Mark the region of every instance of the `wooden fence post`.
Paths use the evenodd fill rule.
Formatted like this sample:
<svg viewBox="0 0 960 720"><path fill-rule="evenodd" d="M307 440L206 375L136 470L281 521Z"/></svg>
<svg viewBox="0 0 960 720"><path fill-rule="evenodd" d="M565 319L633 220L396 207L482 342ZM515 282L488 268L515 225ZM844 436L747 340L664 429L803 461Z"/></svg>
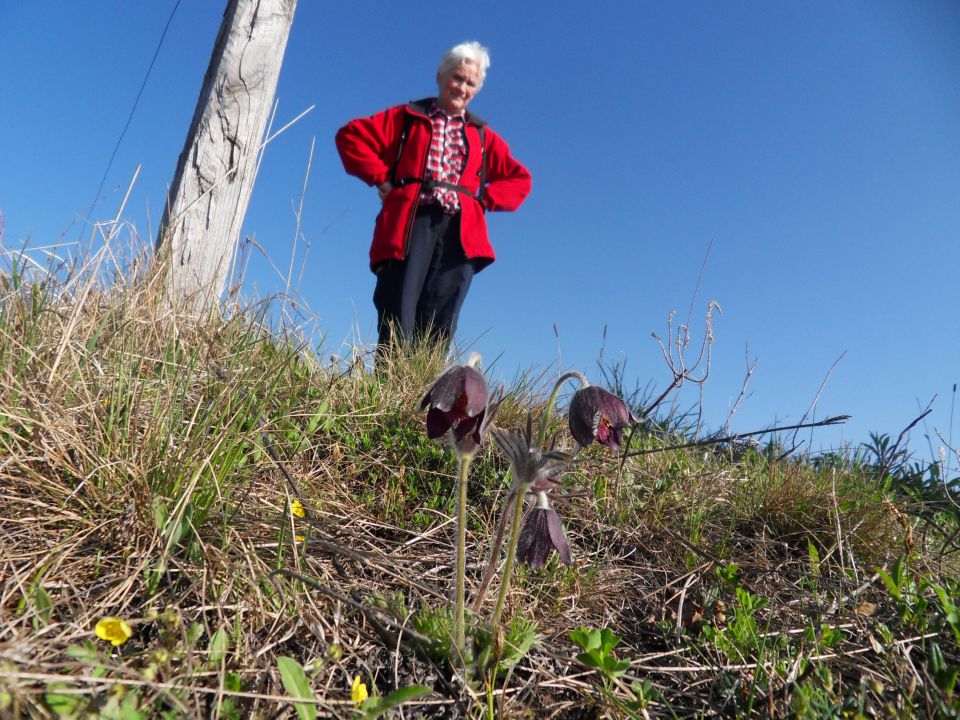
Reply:
<svg viewBox="0 0 960 720"><path fill-rule="evenodd" d="M157 239L157 256L165 260L166 284L172 303L177 307L201 315L211 308L222 296L255 179L258 152L267 125L297 0L229 0L183 150L180 156Z"/></svg>

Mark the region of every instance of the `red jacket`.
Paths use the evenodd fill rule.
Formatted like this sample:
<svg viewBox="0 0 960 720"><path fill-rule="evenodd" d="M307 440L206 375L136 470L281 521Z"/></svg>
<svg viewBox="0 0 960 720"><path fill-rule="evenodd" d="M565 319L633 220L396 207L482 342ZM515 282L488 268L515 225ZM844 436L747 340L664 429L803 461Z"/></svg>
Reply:
<svg viewBox="0 0 960 720"><path fill-rule="evenodd" d="M340 129L336 136L336 144L346 171L372 186L377 186L390 179L423 178L431 139L432 125L426 113L431 98L387 109L370 117L352 120ZM494 261L495 255L489 240L484 212L488 210L515 210L528 195L531 187L531 176L527 169L512 157L505 141L487 127L485 131L486 186L483 191L482 204L476 197L480 182L480 134L478 128L486 123L467 111L465 129L468 157L459 183L473 195L460 192L461 216L460 229L462 245L467 258L475 259L477 271ZM387 259L404 259L421 188L418 182L394 188L386 197L376 221L370 252L371 270ZM401 158L396 158L407 114L412 117Z"/></svg>

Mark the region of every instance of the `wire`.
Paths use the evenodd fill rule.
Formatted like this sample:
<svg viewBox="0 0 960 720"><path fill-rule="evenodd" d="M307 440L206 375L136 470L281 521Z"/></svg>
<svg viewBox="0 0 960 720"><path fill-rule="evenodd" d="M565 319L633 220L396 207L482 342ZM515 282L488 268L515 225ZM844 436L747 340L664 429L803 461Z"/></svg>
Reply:
<svg viewBox="0 0 960 720"><path fill-rule="evenodd" d="M93 201L84 216L81 231L81 236L88 224L88 217L93 210L99 198L111 168L124 138L131 124L136 110L158 56L172 21L179 7L181 0L176 0L165 25L156 48L125 124L115 145L101 179Z"/></svg>

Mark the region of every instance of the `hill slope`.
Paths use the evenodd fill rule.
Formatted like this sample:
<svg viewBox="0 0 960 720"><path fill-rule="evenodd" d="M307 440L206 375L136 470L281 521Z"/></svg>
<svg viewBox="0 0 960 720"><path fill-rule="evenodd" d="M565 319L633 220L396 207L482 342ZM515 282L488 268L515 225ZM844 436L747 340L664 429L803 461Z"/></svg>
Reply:
<svg viewBox="0 0 960 720"><path fill-rule="evenodd" d="M934 469L911 467L888 443L872 455L793 458L779 446L724 442L665 450L690 441L665 417L632 431L625 460L592 446L563 478L557 504L574 555L568 568L553 555L543 569L519 568L509 589L502 628L489 628L497 587L473 619L466 688L450 650L456 461L442 444L427 439L417 403L443 364L426 348L369 372L362 355L326 364L290 337L266 330L250 312L200 321L172 314L150 284L104 284L81 274L29 283L14 264L3 279L0 319L0 713L16 717L312 717L374 716L394 690L420 685L426 689L404 707L405 717L644 717L648 716L949 717L960 708L953 686L960 668L960 615L956 609L957 505ZM467 536L467 597L475 598L509 485L507 460L488 442L471 468ZM510 429L544 414L544 379L527 379L508 389L495 423ZM573 443L561 412L549 425L557 449L571 450ZM356 706L360 682L376 700ZM291 704L298 693L313 703Z"/></svg>

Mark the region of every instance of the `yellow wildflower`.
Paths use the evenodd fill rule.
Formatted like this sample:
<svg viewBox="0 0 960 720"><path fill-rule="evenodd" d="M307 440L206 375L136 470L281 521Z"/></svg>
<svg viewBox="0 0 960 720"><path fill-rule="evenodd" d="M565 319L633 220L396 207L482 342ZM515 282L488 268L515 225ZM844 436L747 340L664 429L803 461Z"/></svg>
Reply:
<svg viewBox="0 0 960 720"><path fill-rule="evenodd" d="M293 515L301 518L305 517L305 511L301 502L300 499L294 499L292 503L290 508Z"/></svg>
<svg viewBox="0 0 960 720"><path fill-rule="evenodd" d="M95 627L95 634L99 639L110 641L113 646L119 646L132 636L133 632L131 627L125 620L115 617L105 617L98 622Z"/></svg>
<svg viewBox="0 0 960 720"><path fill-rule="evenodd" d="M351 698L356 707L359 707L368 697L368 693L367 686L361 680L360 675L356 675L353 681L351 693Z"/></svg>
<svg viewBox="0 0 960 720"><path fill-rule="evenodd" d="M295 537L295 541L298 542L303 542L305 541L305 537L301 535L296 535Z"/></svg>

